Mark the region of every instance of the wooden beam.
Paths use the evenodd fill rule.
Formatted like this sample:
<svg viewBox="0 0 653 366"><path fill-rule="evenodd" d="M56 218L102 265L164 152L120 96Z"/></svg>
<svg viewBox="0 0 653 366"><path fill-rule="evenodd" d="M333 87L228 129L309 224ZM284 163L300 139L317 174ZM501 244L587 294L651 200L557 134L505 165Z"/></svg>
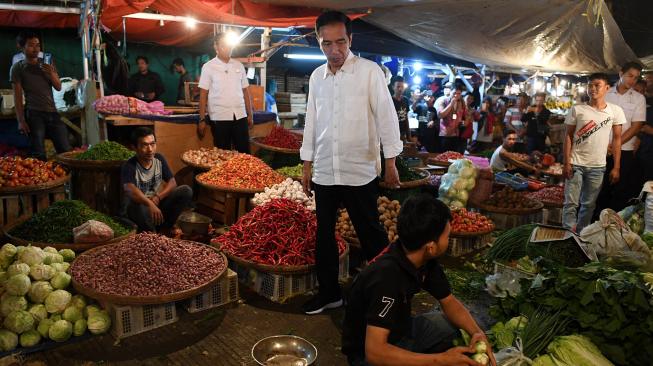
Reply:
<svg viewBox="0 0 653 366"><path fill-rule="evenodd" d="M82 132L81 128L80 128L73 123L67 118L63 116L60 117L62 121L65 124L81 136L82 136Z"/></svg>

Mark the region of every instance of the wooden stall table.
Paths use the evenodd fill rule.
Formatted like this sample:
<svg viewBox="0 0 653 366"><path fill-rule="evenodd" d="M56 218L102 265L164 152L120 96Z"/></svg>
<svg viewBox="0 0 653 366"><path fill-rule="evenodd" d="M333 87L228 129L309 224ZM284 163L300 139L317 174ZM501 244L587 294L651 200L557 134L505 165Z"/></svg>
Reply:
<svg viewBox="0 0 653 366"><path fill-rule="evenodd" d="M251 204L250 202L254 195L263 191L263 189L248 189L214 185L200 181L201 174L195 178L200 190L198 196L197 211L212 218L216 221L228 226L234 224L237 220L248 212Z"/></svg>
<svg viewBox="0 0 653 366"><path fill-rule="evenodd" d="M0 226L4 227L11 226L23 218L27 217L44 210L57 201L66 199L66 194L64 186L70 179L70 175L65 176L45 183L30 186L4 187L0 188Z"/></svg>

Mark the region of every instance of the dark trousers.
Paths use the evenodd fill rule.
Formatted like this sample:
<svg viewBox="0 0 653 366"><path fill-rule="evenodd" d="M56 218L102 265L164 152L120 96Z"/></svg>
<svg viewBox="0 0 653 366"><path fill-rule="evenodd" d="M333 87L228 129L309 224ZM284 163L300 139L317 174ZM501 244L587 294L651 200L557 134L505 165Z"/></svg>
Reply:
<svg viewBox="0 0 653 366"><path fill-rule="evenodd" d="M68 140L68 132L65 125L61 120L58 112L46 112L31 110L25 110L26 121L30 130L29 134L31 147L30 155L41 160L46 160L46 155L44 141L46 137L51 139L57 153L69 152L72 148Z"/></svg>
<svg viewBox="0 0 653 366"><path fill-rule="evenodd" d="M428 127L427 123L420 123L418 129L418 138L421 145L425 147L428 152L433 153L437 152L441 152L440 145L439 128L439 124L434 124L434 126L430 128Z"/></svg>
<svg viewBox="0 0 653 366"><path fill-rule="evenodd" d="M215 146L221 149L230 150L233 148L239 152L244 153L250 153L249 129L247 117L236 120L234 116L234 120L230 121L212 121L212 132Z"/></svg>
<svg viewBox="0 0 653 366"><path fill-rule="evenodd" d="M606 170L601 191L597 199L597 203L593 218L598 219L600 213L603 209L610 208L617 212L630 205L629 201L638 196L642 188L639 184L640 180L637 179L639 175L636 170L637 165L633 151L621 151L620 180L614 185L610 183L609 175L614 166L614 161L612 155L607 158Z"/></svg>
<svg viewBox="0 0 653 366"><path fill-rule="evenodd" d="M441 136L440 139L441 149L443 152L450 151L460 152L461 147L463 143L461 138L456 136L451 137L447 136ZM463 151L464 153L464 148Z"/></svg>
<svg viewBox="0 0 653 366"><path fill-rule="evenodd" d="M335 239L335 228L337 216L337 211L341 203L345 206L360 241L365 256L368 261L372 259L389 244L386 231L380 223L378 217L378 183L376 178L368 184L361 186L326 186L313 183L315 193L317 225L316 252L316 269L320 295L329 299L333 299L341 296L338 280L339 268L339 255Z"/></svg>
<svg viewBox="0 0 653 366"><path fill-rule="evenodd" d="M431 354L444 352L453 347L453 342L459 334L457 329L450 323L442 313L438 312L431 312L412 317L411 335L403 338L398 342L394 343L395 346L416 353L426 353ZM348 355L348 361L350 366L366 366L370 365L365 361L365 355L357 354L359 355Z"/></svg>
<svg viewBox="0 0 653 366"><path fill-rule="evenodd" d="M159 229L169 229L173 227L182 211L191 206L193 191L188 185L182 185L177 187L166 197L159 203L159 208L162 212L165 221L160 225L156 226L152 223L148 206L131 202L127 207L127 217L138 226L139 231L144 231L155 232Z"/></svg>
<svg viewBox="0 0 653 366"><path fill-rule="evenodd" d="M527 150L530 155L533 151L538 151L544 153L546 148L546 136L541 136L537 135L539 136L531 136L527 137Z"/></svg>

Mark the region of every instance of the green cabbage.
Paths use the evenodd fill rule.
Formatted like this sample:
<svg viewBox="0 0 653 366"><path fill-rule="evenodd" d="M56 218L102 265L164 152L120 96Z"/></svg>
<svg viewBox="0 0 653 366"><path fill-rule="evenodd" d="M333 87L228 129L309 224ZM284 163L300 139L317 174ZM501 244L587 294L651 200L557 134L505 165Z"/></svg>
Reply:
<svg viewBox="0 0 653 366"><path fill-rule="evenodd" d="M35 281L31 286L30 290L28 294L30 301L36 304L40 304L44 303L47 297L52 293L53 289L50 283L46 281Z"/></svg>
<svg viewBox="0 0 653 366"><path fill-rule="evenodd" d="M84 317L88 318L89 317L93 314L94 314L101 311L101 309L96 305L88 305L84 310Z"/></svg>
<svg viewBox="0 0 653 366"><path fill-rule="evenodd" d="M69 270L70 263L69 263L63 262L65 263L53 263L50 265L55 271L56 272L67 272L68 268Z"/></svg>
<svg viewBox="0 0 653 366"><path fill-rule="evenodd" d="M63 319L61 314L54 314L52 315L51 315L49 319L53 322L55 322Z"/></svg>
<svg viewBox="0 0 653 366"><path fill-rule="evenodd" d="M55 289L63 290L69 286L71 280L71 276L64 272L57 272L53 277L50 282Z"/></svg>
<svg viewBox="0 0 653 366"><path fill-rule="evenodd" d="M23 274L28 275L30 272L30 267L28 264L22 263L15 263L11 265L7 268L7 273L9 277L19 274Z"/></svg>
<svg viewBox="0 0 653 366"><path fill-rule="evenodd" d="M73 328L71 323L65 320L60 320L55 322L50 326L48 334L49 338L57 342L64 342L68 340L72 335Z"/></svg>
<svg viewBox="0 0 653 366"><path fill-rule="evenodd" d="M87 322L88 329L92 334L96 335L106 333L110 329L111 325L111 319L107 313L103 311L98 311L100 312L95 312L91 315L89 315Z"/></svg>
<svg viewBox="0 0 653 366"><path fill-rule="evenodd" d="M9 243L7 243L0 248L0 256L6 258L12 259L16 256L17 252L17 247Z"/></svg>
<svg viewBox="0 0 653 366"><path fill-rule="evenodd" d="M500 350L512 346L515 338L515 332L511 329L505 327L504 323L499 322L491 327L491 332L494 338L494 346Z"/></svg>
<svg viewBox="0 0 653 366"><path fill-rule="evenodd" d="M75 253L73 250L69 249L63 249L59 251L59 253L63 258L65 262L72 262L75 258Z"/></svg>
<svg viewBox="0 0 653 366"><path fill-rule="evenodd" d="M9 314L4 320L3 324L5 328L15 333L20 334L28 330L33 329L35 323L34 318L29 312L22 310L18 310Z"/></svg>
<svg viewBox="0 0 653 366"><path fill-rule="evenodd" d="M35 304L30 306L28 311L33 317L36 322L39 322L45 319L47 319L49 315L44 305L42 304Z"/></svg>
<svg viewBox="0 0 653 366"><path fill-rule="evenodd" d="M82 319L83 315L81 310L76 307L71 305L66 308L62 316L64 320L66 320L74 324L77 320Z"/></svg>
<svg viewBox="0 0 653 366"><path fill-rule="evenodd" d="M76 306L79 310L83 312L87 305L86 299L85 299L83 295L74 295L72 298L71 302L71 306Z"/></svg>
<svg viewBox="0 0 653 366"><path fill-rule="evenodd" d="M30 266L37 264L42 263L45 257L45 253L41 250L43 249L37 247L29 246L23 251L18 256L20 261Z"/></svg>
<svg viewBox="0 0 653 366"><path fill-rule="evenodd" d="M5 284L5 288L7 292L11 295L19 296L23 296L27 294L30 290L31 282L28 276L24 274L17 274L9 278Z"/></svg>
<svg viewBox="0 0 653 366"><path fill-rule="evenodd" d="M43 338L49 338L49 329L54 322L53 320L49 319L45 319L38 323L38 325L37 330Z"/></svg>
<svg viewBox="0 0 653 366"><path fill-rule="evenodd" d="M45 301L46 310L50 313L62 313L66 308L71 301L72 295L68 292L64 290L56 290L48 295Z"/></svg>
<svg viewBox="0 0 653 366"><path fill-rule="evenodd" d="M43 280L49 280L53 277L56 272L54 268L49 265L45 264L37 264L33 266L32 265L30 271L30 275L33 279L38 281Z"/></svg>
<svg viewBox="0 0 653 366"><path fill-rule="evenodd" d="M528 319L524 316L517 316L519 317L514 317L507 322L505 323L505 327L508 329L515 331L516 330L523 330L527 323L528 323Z"/></svg>
<svg viewBox="0 0 653 366"><path fill-rule="evenodd" d="M611 362L603 356L598 347L591 342L587 337L579 335L571 335L558 337L552 341L546 349L556 363L556 365L565 366L614 366Z"/></svg>
<svg viewBox="0 0 653 366"><path fill-rule="evenodd" d="M84 319L78 319L74 324L73 328L73 332L74 336L80 336L84 334L86 332L87 328L87 321Z"/></svg>
<svg viewBox="0 0 653 366"><path fill-rule="evenodd" d="M18 343L18 337L16 334L9 331L5 329L0 329L0 350L4 352L12 351L17 347Z"/></svg>
<svg viewBox="0 0 653 366"><path fill-rule="evenodd" d="M43 252L47 253L58 254L58 252L56 248L48 246L48 247L43 248Z"/></svg>
<svg viewBox="0 0 653 366"><path fill-rule="evenodd" d="M28 305L27 301L24 297L20 296L13 296L9 295L4 298L3 299L0 304L0 312L3 316L7 316L11 313L17 310L26 310Z"/></svg>
<svg viewBox="0 0 653 366"><path fill-rule="evenodd" d="M46 253L44 258L43 263L47 264L62 263L64 262L63 256L57 253Z"/></svg>
<svg viewBox="0 0 653 366"><path fill-rule="evenodd" d="M9 277L6 271L0 271L0 285L4 285L4 284L7 280Z"/></svg>
<svg viewBox="0 0 653 366"><path fill-rule="evenodd" d="M555 362L551 356L547 354L547 355L540 356L533 360L533 362L530 366L557 366Z"/></svg>
<svg viewBox="0 0 653 366"><path fill-rule="evenodd" d="M14 259L9 257L5 257L1 255L0 256L0 266L3 270L7 270L10 265L14 263Z"/></svg>
<svg viewBox="0 0 653 366"><path fill-rule="evenodd" d="M40 342L41 338L41 334L36 330L31 329L25 332L20 335L20 345L23 347L31 347L36 345Z"/></svg>

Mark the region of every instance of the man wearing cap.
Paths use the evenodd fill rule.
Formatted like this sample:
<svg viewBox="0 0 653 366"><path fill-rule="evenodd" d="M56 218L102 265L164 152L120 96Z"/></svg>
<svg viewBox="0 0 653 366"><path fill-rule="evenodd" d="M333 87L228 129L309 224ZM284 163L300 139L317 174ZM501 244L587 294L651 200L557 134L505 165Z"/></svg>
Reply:
<svg viewBox="0 0 653 366"><path fill-rule="evenodd" d="M185 100L185 83L193 81L190 75L186 69L183 60L180 58L175 58L172 63L172 67L176 73L180 74L178 86L177 100L178 103Z"/></svg>

